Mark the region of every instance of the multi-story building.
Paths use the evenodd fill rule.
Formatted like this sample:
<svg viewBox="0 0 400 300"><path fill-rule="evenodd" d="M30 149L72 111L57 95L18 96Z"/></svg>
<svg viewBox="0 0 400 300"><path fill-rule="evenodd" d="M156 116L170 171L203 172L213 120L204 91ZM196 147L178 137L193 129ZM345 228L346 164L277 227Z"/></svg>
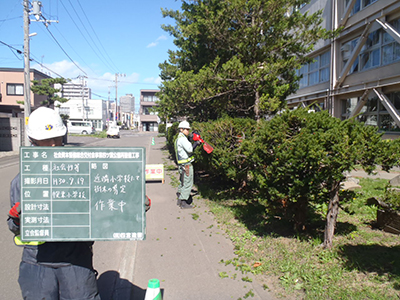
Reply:
<svg viewBox="0 0 400 300"><path fill-rule="evenodd" d="M133 117L135 110L135 97L131 94L126 94L125 96L121 96L119 99L120 107L120 113L121 117L120 120L123 124L131 128L134 124L133 123Z"/></svg>
<svg viewBox="0 0 400 300"><path fill-rule="evenodd" d="M22 116L24 109L24 69L20 68L0 68L0 116L15 117ZM33 110L40 106L41 102L46 100L46 95L36 95L31 92L30 98L31 100L31 109ZM51 77L41 72L31 68L30 73L30 81L37 80L39 81L43 79L50 78Z"/></svg>
<svg viewBox="0 0 400 300"><path fill-rule="evenodd" d="M156 113L152 112L151 108L156 105L156 101L160 100L155 94L160 91L158 90L143 89L145 90L140 90L140 108L139 113L140 117L139 126L139 131L158 131L158 127L159 119Z"/></svg>
<svg viewBox="0 0 400 300"><path fill-rule="evenodd" d="M84 100L91 99L91 89L86 86L86 83L78 83L70 82L62 85L62 97L66 98L70 100Z"/></svg>
<svg viewBox="0 0 400 300"><path fill-rule="evenodd" d="M370 125L377 126L386 134L400 133L400 0L312 0L309 4L301 8L302 12L312 13L318 10L323 10L323 26L330 30L342 27L341 33L334 39L321 41L315 45L315 49L309 56L314 58L314 62L304 65L299 71L302 77L298 91L286 99L290 108L315 104L322 109L327 109L333 116L343 119L358 115L359 119Z"/></svg>
<svg viewBox="0 0 400 300"><path fill-rule="evenodd" d="M61 104L59 108L59 113L64 114L69 116L69 120L80 120L91 121L96 130L97 131L101 131L106 128L107 114L107 102L104 100L91 99L85 100L83 104L81 99L73 99Z"/></svg>

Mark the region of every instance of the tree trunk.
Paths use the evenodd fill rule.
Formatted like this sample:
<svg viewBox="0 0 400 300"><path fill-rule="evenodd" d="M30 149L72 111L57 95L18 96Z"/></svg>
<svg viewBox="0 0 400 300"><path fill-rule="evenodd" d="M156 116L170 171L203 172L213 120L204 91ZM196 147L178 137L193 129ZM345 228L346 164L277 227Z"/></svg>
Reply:
<svg viewBox="0 0 400 300"><path fill-rule="evenodd" d="M255 115L255 119L258 123L261 120L260 115L260 96L258 91L256 91L255 96L255 104L254 109Z"/></svg>
<svg viewBox="0 0 400 300"><path fill-rule="evenodd" d="M333 238L336 226L337 219L339 207L339 196L340 182L335 182L333 185L332 190L330 194L330 200L327 214L326 229L325 227L324 240L323 247L326 249L331 249L333 244Z"/></svg>
<svg viewBox="0 0 400 300"><path fill-rule="evenodd" d="M301 196L295 204L294 208L295 210L294 217L295 225L295 229L299 232L303 232L306 230L306 226L308 209L308 203L307 198Z"/></svg>

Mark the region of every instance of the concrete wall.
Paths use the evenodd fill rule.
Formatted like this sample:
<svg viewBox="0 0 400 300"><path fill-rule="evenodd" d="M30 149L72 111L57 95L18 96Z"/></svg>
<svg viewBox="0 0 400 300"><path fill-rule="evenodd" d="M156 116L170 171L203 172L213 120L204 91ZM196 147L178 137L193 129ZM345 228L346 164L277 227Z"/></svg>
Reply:
<svg viewBox="0 0 400 300"><path fill-rule="evenodd" d="M24 135L25 128L23 118L0 118L0 151L18 151L19 147L23 145Z"/></svg>

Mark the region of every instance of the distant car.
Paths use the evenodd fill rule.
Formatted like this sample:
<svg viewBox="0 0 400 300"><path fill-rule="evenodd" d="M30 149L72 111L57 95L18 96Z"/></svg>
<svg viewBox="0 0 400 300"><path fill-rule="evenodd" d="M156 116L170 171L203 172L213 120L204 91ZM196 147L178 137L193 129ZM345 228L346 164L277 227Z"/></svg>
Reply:
<svg viewBox="0 0 400 300"><path fill-rule="evenodd" d="M119 127L115 125L111 125L107 131L106 134L107 132L107 138L120 138Z"/></svg>
<svg viewBox="0 0 400 300"><path fill-rule="evenodd" d="M95 129L92 122L88 121L68 121L67 124L68 132L72 134L91 134L95 133Z"/></svg>

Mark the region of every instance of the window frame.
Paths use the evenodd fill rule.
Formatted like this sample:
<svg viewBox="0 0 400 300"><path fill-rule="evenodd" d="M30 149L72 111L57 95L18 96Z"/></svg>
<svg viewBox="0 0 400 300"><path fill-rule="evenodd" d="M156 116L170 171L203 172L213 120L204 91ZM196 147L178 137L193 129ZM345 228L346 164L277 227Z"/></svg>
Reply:
<svg viewBox="0 0 400 300"><path fill-rule="evenodd" d="M331 49L322 53L314 58L314 61L306 64L303 64L300 69L297 70L297 75L302 76L299 81L299 89L307 87L312 86L330 81L330 69ZM326 74L326 70L328 70L327 74L327 78L323 81L323 76L320 74ZM324 55L329 58L326 60L322 59ZM326 63L322 66L323 61Z"/></svg>
<svg viewBox="0 0 400 300"><path fill-rule="evenodd" d="M7 96L24 96L24 84L18 83L8 83L7 82L6 87ZM22 93L20 94L17 93L17 87L22 87ZM9 93L9 89L12 87L13 87L14 91L13 93Z"/></svg>

